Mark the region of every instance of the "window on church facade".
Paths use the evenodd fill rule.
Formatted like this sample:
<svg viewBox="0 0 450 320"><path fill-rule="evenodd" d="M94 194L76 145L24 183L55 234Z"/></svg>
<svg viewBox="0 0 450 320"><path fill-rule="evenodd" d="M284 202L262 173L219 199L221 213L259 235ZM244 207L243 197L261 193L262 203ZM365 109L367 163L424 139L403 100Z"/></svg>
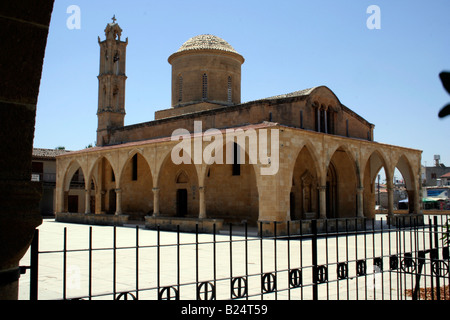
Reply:
<svg viewBox="0 0 450 320"><path fill-rule="evenodd" d="M331 109L330 107L326 107L322 105L313 104L314 111L315 117L315 131L324 133L333 134L334 134L334 113Z"/></svg>
<svg viewBox="0 0 450 320"><path fill-rule="evenodd" d="M240 174L240 165L239 161L240 157L240 148L239 148L237 143L234 143L233 157L232 174L234 176L239 176Z"/></svg>
<svg viewBox="0 0 450 320"><path fill-rule="evenodd" d="M182 101L183 87L183 77L180 75L178 78L178 101L180 102Z"/></svg>
<svg viewBox="0 0 450 320"><path fill-rule="evenodd" d="M203 74L202 83L202 97L203 99L207 99L208 91L208 83L207 74L205 74L207 73Z"/></svg>
<svg viewBox="0 0 450 320"><path fill-rule="evenodd" d="M232 79L230 75L228 78L227 96L227 100L230 104L232 101Z"/></svg>
<svg viewBox="0 0 450 320"><path fill-rule="evenodd" d="M133 181L137 181L138 177L137 172L137 154L135 154L132 159L132 179Z"/></svg>

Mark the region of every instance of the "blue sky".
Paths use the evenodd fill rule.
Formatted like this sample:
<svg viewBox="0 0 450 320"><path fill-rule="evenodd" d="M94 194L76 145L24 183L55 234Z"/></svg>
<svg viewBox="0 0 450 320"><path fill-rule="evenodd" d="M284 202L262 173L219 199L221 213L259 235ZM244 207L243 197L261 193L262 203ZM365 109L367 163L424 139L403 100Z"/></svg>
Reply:
<svg viewBox="0 0 450 320"><path fill-rule="evenodd" d="M440 109L450 101L450 96L444 91L437 74L450 68L450 2L446 0L421 1L343 0L294 1L238 0L218 1L214 0L120 1L56 0L51 21L42 76L37 113L34 146L44 148L63 146L70 150L79 150L96 140L99 57L98 35L103 41L105 28L114 14L123 30L122 38L128 37L127 59L126 110L125 125L154 120L154 111L171 107L171 68L166 59L191 37L201 34L213 34L227 40L246 60L242 68L242 102L248 101L322 85L329 87L338 97L342 103L375 125L375 141L423 150L422 164L433 165L433 154L440 154L442 162L450 167L450 117L439 119L437 115ZM368 29L366 23L371 15L365 11L371 4L380 7L381 29ZM66 13L70 4L80 7L80 29L69 29L66 23L73 13Z"/></svg>

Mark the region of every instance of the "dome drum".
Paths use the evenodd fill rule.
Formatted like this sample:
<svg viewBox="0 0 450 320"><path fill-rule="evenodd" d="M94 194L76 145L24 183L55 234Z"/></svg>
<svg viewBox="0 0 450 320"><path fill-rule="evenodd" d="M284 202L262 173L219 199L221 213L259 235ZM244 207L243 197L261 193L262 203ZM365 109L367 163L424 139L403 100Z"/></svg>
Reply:
<svg viewBox="0 0 450 320"><path fill-rule="evenodd" d="M209 102L224 105L232 105L241 103L241 66L245 59L239 54L225 41L215 36L207 35L202 35L190 39L182 45L178 51L169 57L169 62L172 66L172 108L199 103Z"/></svg>

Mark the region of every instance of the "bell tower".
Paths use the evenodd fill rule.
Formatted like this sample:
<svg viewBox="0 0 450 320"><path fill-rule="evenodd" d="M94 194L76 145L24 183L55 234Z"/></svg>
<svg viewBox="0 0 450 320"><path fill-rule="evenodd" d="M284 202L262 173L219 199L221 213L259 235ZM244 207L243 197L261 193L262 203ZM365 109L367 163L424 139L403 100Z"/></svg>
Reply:
<svg viewBox="0 0 450 320"><path fill-rule="evenodd" d="M121 41L121 36L122 30L116 22L115 15L110 23L106 26L105 33L106 39L102 41L98 38L100 49L100 69L98 77L99 83L98 109L97 114L98 118L97 139L97 146L107 145L109 142L109 129L124 126L125 110L125 83L127 78L125 73L126 61L126 49L128 42L128 37L125 41Z"/></svg>

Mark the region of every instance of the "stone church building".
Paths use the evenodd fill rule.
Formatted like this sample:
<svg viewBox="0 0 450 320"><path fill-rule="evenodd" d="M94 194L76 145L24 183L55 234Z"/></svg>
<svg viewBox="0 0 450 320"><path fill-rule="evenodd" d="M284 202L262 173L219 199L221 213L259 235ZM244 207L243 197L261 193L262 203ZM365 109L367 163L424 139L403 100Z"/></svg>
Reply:
<svg viewBox="0 0 450 320"><path fill-rule="evenodd" d="M122 224L132 221L144 221L149 228L159 225L161 229L174 230L178 224L181 230L192 231L197 224L200 231L211 232L214 222L219 229L224 224L246 221L249 225L262 227L269 234L275 220L281 233L288 223L296 231L313 219L337 221L341 218L350 218L355 221L375 218L375 178L381 167L385 170L388 186L388 215L394 217L392 176L396 167L404 177L408 196L410 214L421 215L420 177L421 151L374 142L374 125L344 105L329 87L321 86L248 102L241 102L241 69L244 59L229 43L214 35L199 35L188 40L167 59L172 67L172 108L156 111L154 121L124 126L127 40L121 40L122 30L114 19L106 26L104 40L99 39L100 52L97 143L94 147L57 156L56 215L58 221L106 224ZM84 177L85 190L77 212L68 212L71 180L76 172Z"/></svg>

